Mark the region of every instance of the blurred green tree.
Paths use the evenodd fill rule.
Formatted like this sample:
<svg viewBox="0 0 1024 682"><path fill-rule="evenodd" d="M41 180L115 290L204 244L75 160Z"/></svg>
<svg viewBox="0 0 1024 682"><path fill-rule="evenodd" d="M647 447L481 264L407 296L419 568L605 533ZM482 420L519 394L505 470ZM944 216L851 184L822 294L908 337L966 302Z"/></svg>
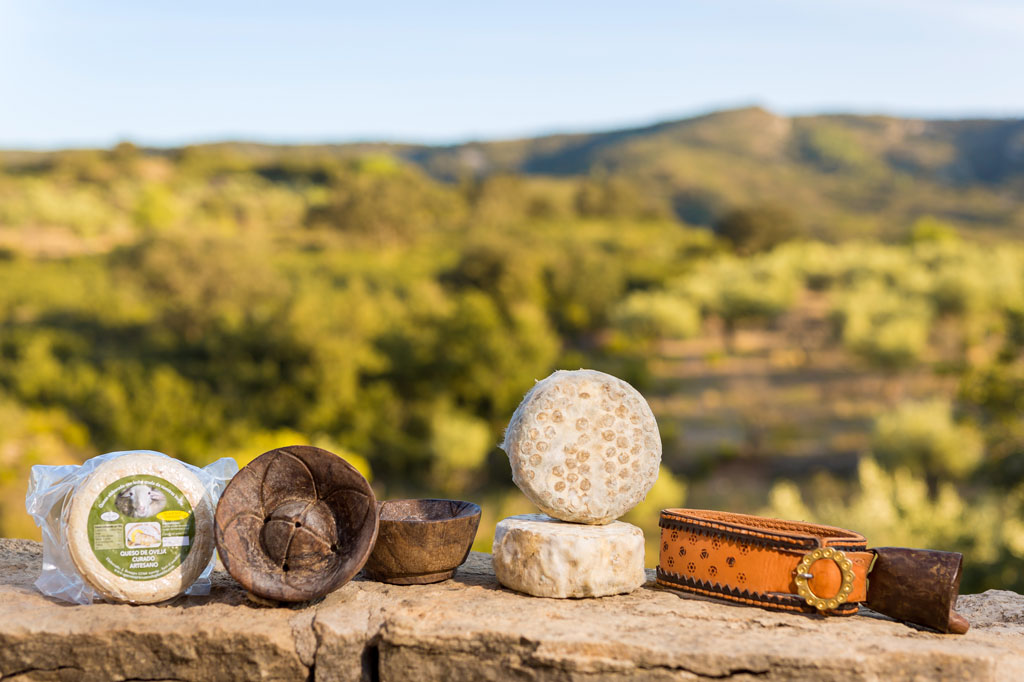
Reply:
<svg viewBox="0 0 1024 682"><path fill-rule="evenodd" d="M310 207L306 222L312 226L325 226L381 244L406 242L445 225L458 225L464 220L466 208L460 196L455 190L433 183L418 171L400 164L389 157L372 157L352 164L336 173L330 184L331 193L326 205Z"/></svg>
<svg viewBox="0 0 1024 682"><path fill-rule="evenodd" d="M628 296L614 308L611 316L613 326L638 342L646 342L662 339L684 339L693 337L699 334L701 327L701 318L699 308L691 302L677 295L663 292L635 292Z"/></svg>
<svg viewBox="0 0 1024 682"><path fill-rule="evenodd" d="M644 219L644 220L663 219L670 215L667 201L657 193L645 190L639 182L619 176L601 173L592 176L582 182L575 198L576 211L580 216L594 218Z"/></svg>
<svg viewBox="0 0 1024 682"><path fill-rule="evenodd" d="M782 243L798 238L802 233L797 217L788 207L775 203L761 203L728 211L714 225L715 232L730 243L738 254L747 255L761 251L768 251Z"/></svg>
<svg viewBox="0 0 1024 682"><path fill-rule="evenodd" d="M875 426L871 448L879 462L891 468L906 467L918 473L953 479L964 479L981 463L984 451L982 438L974 427L954 422L950 403L941 399L917 402L905 402L892 411L880 415Z"/></svg>

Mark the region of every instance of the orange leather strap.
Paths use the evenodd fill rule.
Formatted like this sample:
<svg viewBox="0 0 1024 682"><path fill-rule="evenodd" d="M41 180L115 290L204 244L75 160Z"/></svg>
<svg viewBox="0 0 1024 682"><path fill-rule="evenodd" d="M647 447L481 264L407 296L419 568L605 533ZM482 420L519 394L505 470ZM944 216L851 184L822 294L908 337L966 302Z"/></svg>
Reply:
<svg viewBox="0 0 1024 682"><path fill-rule="evenodd" d="M668 509L661 512L661 547L657 578L659 584L700 594L772 609L815 613L820 611L799 595L797 584L798 566L806 555L819 548L841 550L852 565L853 580L846 602L822 612L832 615L852 615L858 611L858 602L867 601L868 577L876 554L868 550L866 539L858 533L835 527L708 510ZM805 575L807 586L813 594L826 600L840 594L843 587L843 574L837 562L830 559L820 559L811 564Z"/></svg>

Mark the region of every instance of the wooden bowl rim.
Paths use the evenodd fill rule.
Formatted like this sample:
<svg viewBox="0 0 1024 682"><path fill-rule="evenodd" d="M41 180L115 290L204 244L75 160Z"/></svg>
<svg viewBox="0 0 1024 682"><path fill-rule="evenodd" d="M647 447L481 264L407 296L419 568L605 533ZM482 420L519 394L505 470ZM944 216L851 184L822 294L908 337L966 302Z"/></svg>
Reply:
<svg viewBox="0 0 1024 682"><path fill-rule="evenodd" d="M378 515L380 524L403 524L412 525L449 523L453 521L479 516L482 512L481 507L475 503L463 500L436 498L404 498L400 499L378 501ZM388 519L383 516L384 507L389 504L402 502L429 503L456 503L464 506L462 510L456 515L444 518L431 519L409 518Z"/></svg>
<svg viewBox="0 0 1024 682"><path fill-rule="evenodd" d="M340 588L359 574L371 555L379 534L380 523L379 514L380 504L368 480L345 458L319 447L303 445L294 445L274 448L253 459L229 481L220 498L215 516L215 538L219 557L230 575L250 593L272 601L299 603L320 598ZM225 530L242 512L236 511L230 519L224 520L225 509L229 506L233 497L240 495L240 491L248 486L262 487L266 482L255 483L240 474L265 458L271 459L284 451L308 466L296 453L296 450L314 458L334 458L341 461L346 469L354 475L353 483L377 510L376 514L368 512L355 537L345 547L355 559L348 571L339 571L333 579L311 590L308 586L299 587L282 580L288 590L273 584L268 586L263 579L266 575L277 575L275 571L259 571L249 560L245 553L235 553L225 540ZM254 536L247 536L252 543L261 543L258 533Z"/></svg>

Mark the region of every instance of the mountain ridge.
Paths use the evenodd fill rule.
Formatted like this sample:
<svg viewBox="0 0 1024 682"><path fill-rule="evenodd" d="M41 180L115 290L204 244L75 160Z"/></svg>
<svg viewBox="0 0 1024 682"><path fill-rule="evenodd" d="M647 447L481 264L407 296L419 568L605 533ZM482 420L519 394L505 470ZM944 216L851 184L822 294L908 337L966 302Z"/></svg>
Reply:
<svg viewBox="0 0 1024 682"><path fill-rule="evenodd" d="M811 234L822 237L842 236L893 237L923 215L931 215L976 233L1016 236L1024 234L1024 118L982 119L935 119L837 113L786 117L760 107L744 107L625 128L440 145L393 142L361 142L314 145L284 145L236 141L143 150L148 154L178 158L195 151L238 157L248 164L317 163L385 153L417 166L437 180L449 183L476 182L494 175L583 178L601 182L613 177L632 184L670 208L680 219L695 225L710 225L732 208L769 203L788 204L797 210ZM13 172L69 152L9 152L0 152L0 168Z"/></svg>

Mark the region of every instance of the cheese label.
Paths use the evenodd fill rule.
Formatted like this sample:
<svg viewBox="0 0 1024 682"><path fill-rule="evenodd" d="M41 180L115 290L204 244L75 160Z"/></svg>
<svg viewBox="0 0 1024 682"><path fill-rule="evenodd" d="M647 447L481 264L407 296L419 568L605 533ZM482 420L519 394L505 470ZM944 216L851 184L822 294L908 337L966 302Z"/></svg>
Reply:
<svg viewBox="0 0 1024 682"><path fill-rule="evenodd" d="M164 577L184 561L193 545L195 533L195 520L192 507L185 495L173 484L160 477L144 475L134 475L119 479L104 489L94 501L89 511L88 524L89 542L94 554L105 568L121 578L143 581Z"/></svg>

